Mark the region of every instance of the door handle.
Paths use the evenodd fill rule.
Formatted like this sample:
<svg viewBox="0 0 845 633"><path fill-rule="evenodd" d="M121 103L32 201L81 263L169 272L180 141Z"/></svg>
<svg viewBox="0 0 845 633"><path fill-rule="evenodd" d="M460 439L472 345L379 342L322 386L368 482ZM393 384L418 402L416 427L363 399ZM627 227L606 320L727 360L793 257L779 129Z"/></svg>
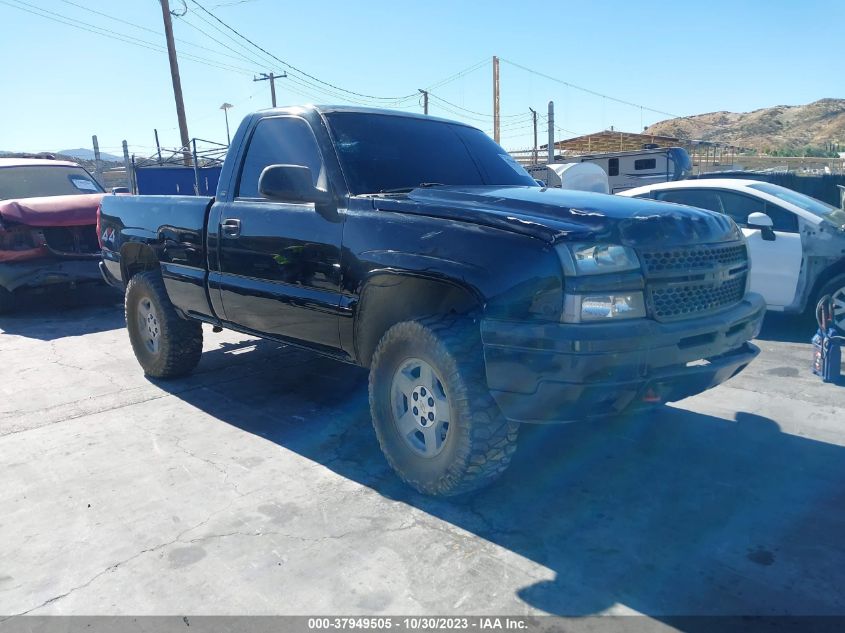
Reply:
<svg viewBox="0 0 845 633"><path fill-rule="evenodd" d="M235 238L239 237L241 228L241 221L238 219L224 219L221 224L222 233L223 237Z"/></svg>

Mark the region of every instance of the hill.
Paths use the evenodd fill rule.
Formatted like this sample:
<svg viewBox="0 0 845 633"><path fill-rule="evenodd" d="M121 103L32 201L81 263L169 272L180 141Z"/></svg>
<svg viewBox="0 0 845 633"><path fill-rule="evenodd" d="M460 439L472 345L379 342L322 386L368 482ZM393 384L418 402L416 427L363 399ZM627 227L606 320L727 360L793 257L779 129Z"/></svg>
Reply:
<svg viewBox="0 0 845 633"><path fill-rule="evenodd" d="M90 160L94 160L94 152L92 149L84 148L79 148L75 149L70 149L60 150L55 153L65 156L70 156L79 159ZM101 160L106 161L118 162L123 160L122 157L103 152L101 152Z"/></svg>
<svg viewBox="0 0 845 633"><path fill-rule="evenodd" d="M788 154L792 152L802 153L806 151L824 153L833 149L845 150L845 99L826 98L804 105L792 106L782 105L741 113L723 111L661 121L646 128L645 133L728 143L768 153Z"/></svg>
<svg viewBox="0 0 845 633"><path fill-rule="evenodd" d="M68 161L77 163L87 169L89 172L94 173L96 169L95 162L93 158L93 150L91 159L68 154L64 150L61 152L41 152L37 153L19 152L0 151L0 156L5 157L37 157L43 154L48 154L57 160ZM103 170L113 169L123 167L123 160L108 154L101 154L101 163Z"/></svg>

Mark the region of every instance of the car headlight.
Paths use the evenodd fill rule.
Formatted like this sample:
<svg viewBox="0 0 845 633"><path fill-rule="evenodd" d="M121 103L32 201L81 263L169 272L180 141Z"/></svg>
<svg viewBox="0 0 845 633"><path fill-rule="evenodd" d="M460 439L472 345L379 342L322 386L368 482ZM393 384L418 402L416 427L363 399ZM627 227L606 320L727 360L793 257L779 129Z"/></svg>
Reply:
<svg viewBox="0 0 845 633"><path fill-rule="evenodd" d="M587 244L559 245L558 250L566 274L571 276L578 275L590 275L622 272L640 269L640 263L634 250L625 246L614 244Z"/></svg>
<svg viewBox="0 0 845 633"><path fill-rule="evenodd" d="M642 318L646 316L644 296L641 291L600 294L568 294L564 296L564 309L561 321L572 323L591 322L635 318Z"/></svg>

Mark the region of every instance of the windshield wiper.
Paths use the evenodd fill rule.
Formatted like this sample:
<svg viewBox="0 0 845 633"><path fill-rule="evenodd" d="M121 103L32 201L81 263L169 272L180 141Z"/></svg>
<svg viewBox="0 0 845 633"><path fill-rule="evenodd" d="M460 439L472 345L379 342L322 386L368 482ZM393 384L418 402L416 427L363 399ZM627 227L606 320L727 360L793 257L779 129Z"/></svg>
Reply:
<svg viewBox="0 0 845 633"><path fill-rule="evenodd" d="M442 183L430 182L424 182L414 187L408 187L394 188L382 189L377 193L408 193L412 191L417 188L424 188L440 186L446 186Z"/></svg>

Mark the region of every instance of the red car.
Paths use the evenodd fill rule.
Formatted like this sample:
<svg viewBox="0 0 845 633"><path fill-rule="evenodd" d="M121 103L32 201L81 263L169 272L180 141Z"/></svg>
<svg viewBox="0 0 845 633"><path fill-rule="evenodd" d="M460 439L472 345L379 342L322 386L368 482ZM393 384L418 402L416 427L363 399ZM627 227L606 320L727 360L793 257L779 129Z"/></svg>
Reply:
<svg viewBox="0 0 845 633"><path fill-rule="evenodd" d="M80 283L102 281L98 266L100 250L96 228L96 214L104 192L91 174L76 163L46 159L16 158L0 158L0 313L10 311L15 306L15 294L18 290L63 284L73 286Z"/></svg>

